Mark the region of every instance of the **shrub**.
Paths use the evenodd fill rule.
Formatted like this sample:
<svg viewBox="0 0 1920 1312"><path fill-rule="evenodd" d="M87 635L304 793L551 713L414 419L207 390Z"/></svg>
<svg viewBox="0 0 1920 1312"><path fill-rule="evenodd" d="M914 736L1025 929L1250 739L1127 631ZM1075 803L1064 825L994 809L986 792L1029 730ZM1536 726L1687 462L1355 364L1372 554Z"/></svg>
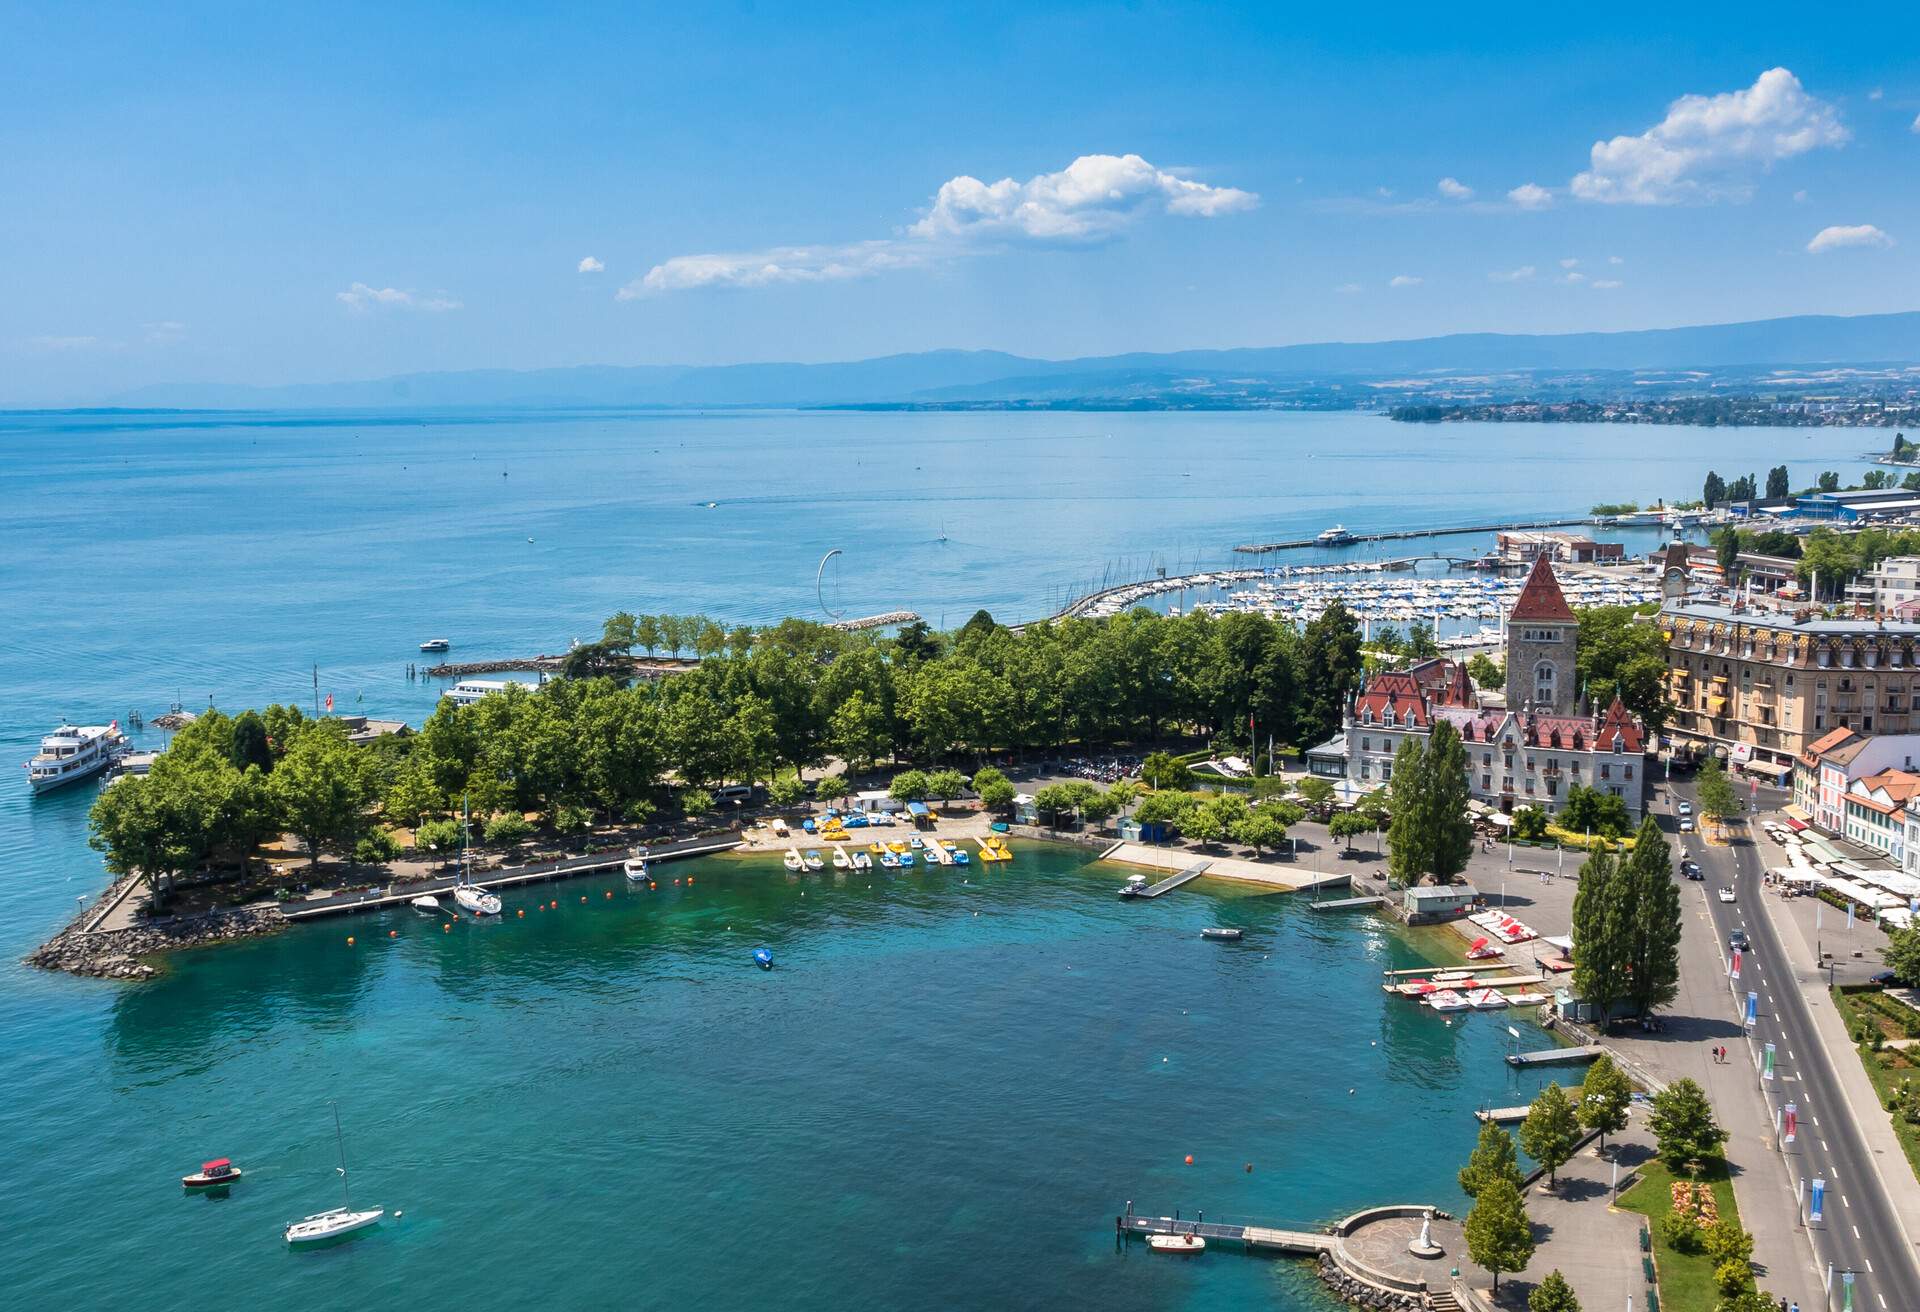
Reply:
<svg viewBox="0 0 1920 1312"><path fill-rule="evenodd" d="M499 845L510 845L523 841L533 833L533 826L521 813L509 811L496 816L489 820L485 827L484 836L487 843Z"/></svg>
<svg viewBox="0 0 1920 1312"><path fill-rule="evenodd" d="M455 820L435 820L422 823L414 830L414 847L416 852L427 853L432 852L444 857L449 857L458 851L461 841L461 825Z"/></svg>
<svg viewBox="0 0 1920 1312"><path fill-rule="evenodd" d="M388 829L376 829L358 840L354 848L354 860L361 864L381 864L394 859L400 855L400 845Z"/></svg>
<svg viewBox="0 0 1920 1312"><path fill-rule="evenodd" d="M1701 1228L1690 1214L1676 1209L1668 1213L1660 1222L1662 1239L1677 1252L1690 1253L1697 1251L1700 1242Z"/></svg>

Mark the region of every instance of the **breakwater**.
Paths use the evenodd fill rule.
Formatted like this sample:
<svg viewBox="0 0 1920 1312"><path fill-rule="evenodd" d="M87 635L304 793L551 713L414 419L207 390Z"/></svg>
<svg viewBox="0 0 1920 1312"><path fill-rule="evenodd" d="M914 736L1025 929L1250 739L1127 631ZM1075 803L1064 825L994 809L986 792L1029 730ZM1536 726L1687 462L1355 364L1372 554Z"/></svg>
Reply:
<svg viewBox="0 0 1920 1312"><path fill-rule="evenodd" d="M1471 526L1410 529L1350 534L1339 544L1322 544L1316 537L1237 545L1233 549L1237 553L1256 554L1333 545L1341 546L1373 542L1393 541L1459 535L1538 530L1562 527L1607 525L1613 522L1608 518L1590 515L1584 516L1517 522L1493 523Z"/></svg>
<svg viewBox="0 0 1920 1312"><path fill-rule="evenodd" d="M568 660L566 656L538 655L526 658L509 658L470 662L449 662L425 668L419 672L423 677L459 679L497 673L520 672L558 673ZM627 661L630 677L655 679L691 669L698 664L698 658L665 657L631 657Z"/></svg>

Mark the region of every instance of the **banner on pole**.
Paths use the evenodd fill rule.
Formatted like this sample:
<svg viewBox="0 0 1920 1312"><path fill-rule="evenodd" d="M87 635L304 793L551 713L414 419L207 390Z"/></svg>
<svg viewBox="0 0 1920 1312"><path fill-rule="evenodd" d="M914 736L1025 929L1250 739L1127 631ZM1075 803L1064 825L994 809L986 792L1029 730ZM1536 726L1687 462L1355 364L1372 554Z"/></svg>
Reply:
<svg viewBox="0 0 1920 1312"><path fill-rule="evenodd" d="M1767 1042L1764 1049L1763 1078L1771 1082L1775 1077L1775 1043Z"/></svg>
<svg viewBox="0 0 1920 1312"><path fill-rule="evenodd" d="M1795 1141L1797 1134L1797 1103L1787 1103L1784 1108L1783 1142L1790 1144Z"/></svg>
<svg viewBox="0 0 1920 1312"><path fill-rule="evenodd" d="M1744 1019L1746 1025L1750 1030L1757 1022L1757 992L1749 991L1746 998Z"/></svg>
<svg viewBox="0 0 1920 1312"><path fill-rule="evenodd" d="M1741 975L1742 952L1736 948L1731 956L1730 973L1732 978L1739 979Z"/></svg>
<svg viewBox="0 0 1920 1312"><path fill-rule="evenodd" d="M1814 1222L1820 1222L1823 1218L1824 1199L1826 1184L1824 1178L1817 1177L1812 1181L1809 1208L1809 1221Z"/></svg>

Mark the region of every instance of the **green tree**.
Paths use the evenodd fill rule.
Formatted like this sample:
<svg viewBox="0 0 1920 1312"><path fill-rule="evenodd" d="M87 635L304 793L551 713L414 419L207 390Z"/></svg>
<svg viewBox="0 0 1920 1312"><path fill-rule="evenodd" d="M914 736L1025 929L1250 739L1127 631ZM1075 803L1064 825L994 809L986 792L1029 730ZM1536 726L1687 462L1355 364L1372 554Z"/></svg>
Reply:
<svg viewBox="0 0 1920 1312"><path fill-rule="evenodd" d="M1831 471L1823 471L1817 478L1817 487L1820 492L1834 492L1840 490L1840 478L1837 472Z"/></svg>
<svg viewBox="0 0 1920 1312"><path fill-rule="evenodd" d="M518 811L507 811L490 818L484 826L483 837L486 842L498 846L511 846L524 841L534 833L534 826Z"/></svg>
<svg viewBox="0 0 1920 1312"><path fill-rule="evenodd" d="M1571 1157L1579 1137L1579 1122L1573 1106L1557 1082L1552 1082L1537 1095L1520 1130L1519 1145L1540 1165L1549 1170L1549 1187L1557 1184L1557 1168Z"/></svg>
<svg viewBox="0 0 1920 1312"><path fill-rule="evenodd" d="M690 817L709 813L713 811L715 803L713 795L707 790L695 787L683 789L678 796L679 804L683 813Z"/></svg>
<svg viewBox="0 0 1920 1312"><path fill-rule="evenodd" d="M1547 1274L1528 1296L1528 1312L1581 1312L1581 1307L1572 1289L1559 1270L1555 1269Z"/></svg>
<svg viewBox="0 0 1920 1312"><path fill-rule="evenodd" d="M1497 690L1505 687L1505 671L1502 664L1484 653L1475 653L1468 659L1468 674L1475 685L1484 689Z"/></svg>
<svg viewBox="0 0 1920 1312"><path fill-rule="evenodd" d="M1184 834L1196 840L1204 847L1217 842L1226 832L1218 811L1209 806L1202 805L1191 808L1180 826Z"/></svg>
<svg viewBox="0 0 1920 1312"><path fill-rule="evenodd" d="M270 794L290 828L301 837L316 864L323 845L336 844L349 848L364 830L378 784L371 757L348 743L344 726L335 719L318 723L299 735L269 777Z"/></svg>
<svg viewBox="0 0 1920 1312"><path fill-rule="evenodd" d="M1538 805L1526 805L1516 808L1512 815L1512 832L1514 837L1531 841L1537 841L1545 837L1548 824L1548 814Z"/></svg>
<svg viewBox="0 0 1920 1312"><path fill-rule="evenodd" d="M1619 882L1625 904L1617 913L1625 923L1627 995L1639 1013L1646 1016L1677 997L1682 919L1679 887L1672 877L1669 846L1652 818L1647 816L1639 830L1633 852L1625 859Z"/></svg>
<svg viewBox="0 0 1920 1312"><path fill-rule="evenodd" d="M1706 1228L1703 1235L1705 1251L1718 1269L1727 1266L1736 1267L1737 1275L1730 1288L1722 1283L1722 1293L1736 1292L1747 1285L1750 1279L1750 1264L1755 1241L1753 1236L1747 1232L1733 1219L1722 1217Z"/></svg>
<svg viewBox="0 0 1920 1312"><path fill-rule="evenodd" d="M770 783L768 789L769 801L778 808L791 808L799 805L807 799L809 792L808 785L796 774L781 776Z"/></svg>
<svg viewBox="0 0 1920 1312"><path fill-rule="evenodd" d="M1715 472L1709 471L1704 482L1702 499L1706 509L1710 510L1725 500L1727 491L1725 481Z"/></svg>
<svg viewBox="0 0 1920 1312"><path fill-rule="evenodd" d="M815 795L824 802L832 803L851 795L854 791L851 783L844 774L830 774L816 782L814 787Z"/></svg>
<svg viewBox="0 0 1920 1312"><path fill-rule="evenodd" d="M1735 561L1740 549L1738 530L1731 527L1724 527L1711 534L1710 540L1715 549L1717 561L1725 577L1729 580L1735 579Z"/></svg>
<svg viewBox="0 0 1920 1312"><path fill-rule="evenodd" d="M1617 860L1611 851L1601 846L1581 864L1572 912L1572 937L1575 945L1572 987L1578 997L1594 1006L1603 1019L1610 1018L1617 1003L1626 996L1628 951L1626 941L1624 877Z"/></svg>
<svg viewBox="0 0 1920 1312"><path fill-rule="evenodd" d="M1147 755L1141 764L1140 777L1150 789L1182 791L1192 787L1193 777L1189 769L1181 762L1166 752L1155 752Z"/></svg>
<svg viewBox="0 0 1920 1312"><path fill-rule="evenodd" d="M400 845L389 829L375 828L358 840L353 849L353 858L356 863L364 865L379 865L393 860L400 855Z"/></svg>
<svg viewBox="0 0 1920 1312"><path fill-rule="evenodd" d="M855 689L833 714L828 735L829 746L855 771L871 768L890 747L890 718L884 706L870 699L865 690Z"/></svg>
<svg viewBox="0 0 1920 1312"><path fill-rule="evenodd" d="M1700 1086L1689 1078L1683 1078L1652 1097L1649 1127L1656 1137L1660 1159L1676 1174L1691 1174L1699 1163L1718 1155L1727 1135L1714 1118L1711 1106Z"/></svg>
<svg viewBox="0 0 1920 1312"><path fill-rule="evenodd" d="M1631 1083L1608 1054L1602 1053L1588 1068L1579 1090L1578 1112L1581 1125L1600 1134L1603 1148L1607 1133L1618 1133L1626 1127L1632 1094Z"/></svg>
<svg viewBox="0 0 1920 1312"><path fill-rule="evenodd" d="M1253 812L1237 821L1229 828L1230 836L1236 841L1254 849L1256 856L1262 849L1277 849L1287 839L1287 828L1273 815L1264 808Z"/></svg>
<svg viewBox="0 0 1920 1312"><path fill-rule="evenodd" d="M414 829L414 845L416 852L433 855L441 860L449 860L458 854L461 843L461 826L458 821L450 819L428 820Z"/></svg>
<svg viewBox="0 0 1920 1312"><path fill-rule="evenodd" d="M924 801L929 793L929 777L925 772L918 770L907 770L895 776L889 787L889 796L897 800L906 801Z"/></svg>
<svg viewBox="0 0 1920 1312"><path fill-rule="evenodd" d="M1431 826L1431 872L1441 883L1448 883L1465 870L1474 847L1468 804L1470 800L1467 755L1456 728L1444 719L1434 725L1421 764L1424 799L1422 805L1427 823Z"/></svg>
<svg viewBox="0 0 1920 1312"><path fill-rule="evenodd" d="M1731 781L1717 760L1710 756L1700 767L1696 780L1697 804L1702 816L1717 823L1741 812L1741 804Z"/></svg>
<svg viewBox="0 0 1920 1312"><path fill-rule="evenodd" d="M1524 1178L1518 1164L1516 1148L1512 1137L1506 1129L1491 1121L1482 1122L1477 1143L1466 1164L1458 1173L1459 1188L1470 1197L1477 1197L1487 1183L1496 1179L1506 1181L1517 1190Z"/></svg>
<svg viewBox="0 0 1920 1312"><path fill-rule="evenodd" d="M1628 606L1604 606L1583 609L1578 613L1576 677L1594 706L1607 706L1616 696L1655 733L1663 726L1670 709L1667 697L1668 663L1662 631Z"/></svg>
<svg viewBox="0 0 1920 1312"><path fill-rule="evenodd" d="M1357 685L1362 671L1360 625L1343 603L1336 599L1317 617L1307 624L1301 645L1300 662L1301 704L1295 738L1303 746L1320 743L1336 733L1342 724L1347 701Z"/></svg>
<svg viewBox="0 0 1920 1312"><path fill-rule="evenodd" d="M986 809L1002 813L1010 808L1017 793L1016 788L998 768L987 766L977 771L974 778L974 787Z"/></svg>
<svg viewBox="0 0 1920 1312"><path fill-rule="evenodd" d="M1519 1189L1509 1180L1494 1178L1483 1183L1464 1226L1469 1255L1474 1262L1492 1274L1495 1291L1501 1274L1525 1270L1536 1248Z"/></svg>
<svg viewBox="0 0 1920 1312"><path fill-rule="evenodd" d="M1714 1306L1714 1312L1777 1312L1781 1300L1769 1294L1753 1289L1745 1289L1733 1294L1723 1293Z"/></svg>
<svg viewBox="0 0 1920 1312"><path fill-rule="evenodd" d="M1328 823L1330 837L1343 841L1350 851L1353 837L1377 831L1377 824L1373 819L1356 811L1336 813Z"/></svg>
<svg viewBox="0 0 1920 1312"><path fill-rule="evenodd" d="M952 800L967 790L968 782L966 776L957 770L944 769L930 772L927 777L927 789L931 796L943 802Z"/></svg>
<svg viewBox="0 0 1920 1312"><path fill-rule="evenodd" d="M244 770L250 765L256 766L264 773L270 773L274 764L274 757L269 743L265 720L256 712L249 708L233 721L233 735L230 759L236 769Z"/></svg>
<svg viewBox="0 0 1920 1312"><path fill-rule="evenodd" d="M1389 785L1392 819L1388 834L1389 855L1388 868L1390 881L1400 886L1414 885L1434 864L1436 829L1429 812L1425 765L1425 741L1418 735L1410 734L1402 739L1396 750Z"/></svg>
<svg viewBox="0 0 1920 1312"><path fill-rule="evenodd" d="M1323 816L1335 795L1335 785L1327 779L1315 776L1308 776L1296 785L1295 791L1310 813Z"/></svg>
<svg viewBox="0 0 1920 1312"><path fill-rule="evenodd" d="M1882 957L1884 966L1892 972L1898 985L1909 988L1920 987L1920 929L1889 927L1887 934L1887 944Z"/></svg>
<svg viewBox="0 0 1920 1312"><path fill-rule="evenodd" d="M1765 498L1770 501L1784 499L1790 495L1789 471L1785 464L1771 468L1767 475L1765 489Z"/></svg>

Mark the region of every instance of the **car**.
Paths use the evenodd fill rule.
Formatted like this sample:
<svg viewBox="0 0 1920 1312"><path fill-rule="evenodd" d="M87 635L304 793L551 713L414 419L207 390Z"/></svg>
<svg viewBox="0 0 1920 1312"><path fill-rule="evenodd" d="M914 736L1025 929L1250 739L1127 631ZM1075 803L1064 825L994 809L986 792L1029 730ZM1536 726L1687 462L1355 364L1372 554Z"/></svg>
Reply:
<svg viewBox="0 0 1920 1312"><path fill-rule="evenodd" d="M1896 973L1890 970L1883 970L1873 974L1869 978L1869 983L1883 987L1890 987L1898 983Z"/></svg>
<svg viewBox="0 0 1920 1312"><path fill-rule="evenodd" d="M1744 929L1736 929L1731 932L1728 939L1729 949L1737 951L1744 951L1750 949L1750 941Z"/></svg>
<svg viewBox="0 0 1920 1312"><path fill-rule="evenodd" d="M1736 901L1736 895L1733 887L1722 887L1716 891L1718 899L1723 903L1732 903Z"/></svg>
<svg viewBox="0 0 1920 1312"><path fill-rule="evenodd" d="M1693 812L1692 804L1686 800L1682 800L1678 802L1677 810L1677 814L1681 816L1690 816Z"/></svg>
<svg viewBox="0 0 1920 1312"><path fill-rule="evenodd" d="M1690 880L1699 880L1703 878L1700 866L1695 862L1689 859L1682 859L1680 863L1681 873Z"/></svg>
<svg viewBox="0 0 1920 1312"><path fill-rule="evenodd" d="M1689 816L1682 816L1679 822L1679 831L1685 833L1694 831L1695 827L1693 819Z"/></svg>

